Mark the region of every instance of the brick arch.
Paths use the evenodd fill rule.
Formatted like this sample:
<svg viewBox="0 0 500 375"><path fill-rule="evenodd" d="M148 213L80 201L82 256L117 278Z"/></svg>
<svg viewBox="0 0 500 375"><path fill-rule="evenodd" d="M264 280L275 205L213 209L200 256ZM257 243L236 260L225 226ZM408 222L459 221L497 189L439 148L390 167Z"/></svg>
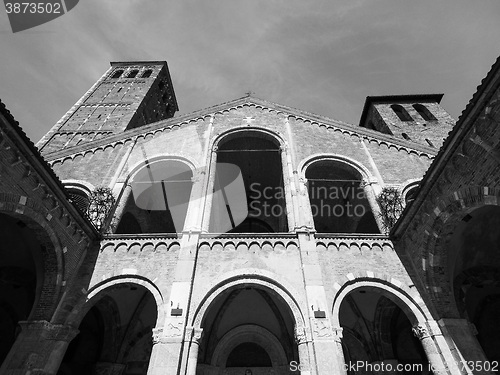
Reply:
<svg viewBox="0 0 500 375"><path fill-rule="evenodd" d="M69 315L66 324L73 326L78 326L88 311L100 300L108 296L107 291L111 290L113 287L120 286L127 284L135 284L143 287L153 295L157 308L157 312L156 327L161 327L164 325L165 315L165 311L164 300L161 292L157 286L151 281L145 277L133 275L125 275L121 276L113 277L94 285L87 292L86 298L82 298Z"/></svg>
<svg viewBox="0 0 500 375"><path fill-rule="evenodd" d="M318 153L310 156L302 160L298 165L297 170L299 171L300 177L305 179L306 170L315 163L321 161L329 161L341 163L349 166L358 172L361 176L363 181L374 181L375 177L371 173L363 164L352 158L343 155L331 153Z"/></svg>
<svg viewBox="0 0 500 375"><path fill-rule="evenodd" d="M221 295L231 290L240 288L246 285L253 285L261 289L272 291L279 295L288 306L291 312L297 327L306 327L306 320L302 311L296 299L297 294L291 289L283 284L276 281L280 278L270 272L253 269L240 269L227 273L214 282L213 286L200 302L195 310L192 320L192 326L197 329L201 328L201 324L213 302Z"/></svg>
<svg viewBox="0 0 500 375"><path fill-rule="evenodd" d="M242 126L238 127L235 127L220 134L217 134L211 145L211 150L216 150L219 146L222 141L230 140L234 137L236 137L241 134L248 133L261 133L271 138L284 150L287 146L287 142L283 138L279 132L276 132L266 128L257 126Z"/></svg>
<svg viewBox="0 0 500 375"><path fill-rule="evenodd" d="M42 245L43 273L42 278L41 289L37 291L33 307L27 320L43 320L50 321L55 311L60 295L64 274L64 259L63 250L58 235L48 221L52 218L47 210L31 198L14 194L0 194L0 213L13 217L24 222L30 229L34 231L36 237Z"/></svg>
<svg viewBox="0 0 500 375"><path fill-rule="evenodd" d="M425 278L427 282L429 295L439 313L445 316L458 318L460 315L449 280L448 260L447 245L457 226L463 217L479 208L490 205L495 206L500 206L500 190L486 186L470 186L454 192L430 207L431 217L430 230L425 231L423 259L425 260ZM446 301L441 304L437 301Z"/></svg>
<svg viewBox="0 0 500 375"><path fill-rule="evenodd" d="M195 161L190 158L184 156L161 154L157 154L149 157L147 159L139 161L128 169L127 176L127 181L131 181L138 172L149 164L160 162L178 162L183 163L191 170L193 174L199 167Z"/></svg>
<svg viewBox="0 0 500 375"><path fill-rule="evenodd" d="M369 289L374 290L390 300L400 307L413 325L425 323L431 316L426 306L418 295L412 295L408 288L404 286L394 279L389 279L390 281L378 278L368 277L360 277L356 278L350 277L349 280L339 287L333 301L332 312L332 322L334 327L341 327L340 322L340 307L345 297L353 291L360 288Z"/></svg>

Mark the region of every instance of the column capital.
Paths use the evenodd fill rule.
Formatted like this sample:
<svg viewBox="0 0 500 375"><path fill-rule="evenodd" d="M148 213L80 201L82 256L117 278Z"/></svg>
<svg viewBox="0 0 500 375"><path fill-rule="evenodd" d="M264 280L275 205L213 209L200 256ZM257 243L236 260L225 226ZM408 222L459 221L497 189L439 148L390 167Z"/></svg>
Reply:
<svg viewBox="0 0 500 375"><path fill-rule="evenodd" d="M190 327L187 327L185 334L185 341L187 342L191 342L199 344L201 340L203 333L203 328L193 327L194 326Z"/></svg>
<svg viewBox="0 0 500 375"><path fill-rule="evenodd" d="M422 340L428 337L431 337L431 333L429 331L428 327L424 324L417 324L412 327L412 331L415 337L416 337L420 340Z"/></svg>
<svg viewBox="0 0 500 375"><path fill-rule="evenodd" d="M309 341L307 336L307 331L305 327L301 326L296 326L294 331L295 341L298 344L296 345L300 345Z"/></svg>
<svg viewBox="0 0 500 375"><path fill-rule="evenodd" d="M47 321L20 321L19 324L21 327L23 333L29 336L32 336L37 339L41 338L47 340L63 341L70 342L79 332L79 330L71 326L59 324L53 324Z"/></svg>

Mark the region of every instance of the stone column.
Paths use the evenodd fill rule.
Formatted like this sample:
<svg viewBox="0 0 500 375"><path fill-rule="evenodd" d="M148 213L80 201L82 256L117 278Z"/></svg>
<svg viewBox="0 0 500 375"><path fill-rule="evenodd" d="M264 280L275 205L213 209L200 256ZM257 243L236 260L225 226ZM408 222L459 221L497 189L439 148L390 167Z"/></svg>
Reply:
<svg viewBox="0 0 500 375"><path fill-rule="evenodd" d="M203 329L193 328L187 332L191 335L190 342L189 353L188 357L187 370L187 375L196 375L197 363L198 358L199 346L201 340Z"/></svg>
<svg viewBox="0 0 500 375"><path fill-rule="evenodd" d="M79 331L72 327L63 325L53 324L46 321L21 321L19 324L22 330L2 365L0 369L0 373L5 375L24 374L45 374L49 375L56 374L63 358L70 341L77 335Z"/></svg>
<svg viewBox="0 0 500 375"><path fill-rule="evenodd" d="M436 375L441 375L450 374L445 363L440 349L435 341L435 336L442 336L442 335L438 327L434 327L429 321L425 323L420 323L413 326L412 330L414 334L420 341L425 352L433 373ZM461 372L450 372L453 374Z"/></svg>
<svg viewBox="0 0 500 375"><path fill-rule="evenodd" d="M310 355L309 348L311 340L307 336L305 327L295 327L295 341L298 346L299 362L297 366L300 370L300 374L307 375L311 374L309 357Z"/></svg>

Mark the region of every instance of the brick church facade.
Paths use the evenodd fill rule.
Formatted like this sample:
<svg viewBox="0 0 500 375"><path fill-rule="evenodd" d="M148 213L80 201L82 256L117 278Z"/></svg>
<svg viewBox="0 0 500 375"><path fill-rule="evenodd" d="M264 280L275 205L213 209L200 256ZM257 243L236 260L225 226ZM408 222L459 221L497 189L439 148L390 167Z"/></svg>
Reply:
<svg viewBox="0 0 500 375"><path fill-rule="evenodd" d="M496 62L456 122L440 105L443 94L368 96L357 126L249 96L177 117L178 105L166 61L114 62L109 69L35 146L2 103L0 110L0 233L2 237L0 268L0 374L220 375L349 374L491 374L499 372L500 342L500 61Z"/></svg>

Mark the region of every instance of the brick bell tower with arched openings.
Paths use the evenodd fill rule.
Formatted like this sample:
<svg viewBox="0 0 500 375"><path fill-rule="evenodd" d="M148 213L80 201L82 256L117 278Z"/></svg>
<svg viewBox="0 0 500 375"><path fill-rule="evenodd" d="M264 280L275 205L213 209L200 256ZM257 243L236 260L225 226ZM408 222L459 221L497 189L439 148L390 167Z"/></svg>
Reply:
<svg viewBox="0 0 500 375"><path fill-rule="evenodd" d="M498 327L498 236L485 234L498 222L498 138L500 65L496 63L456 124L440 105L442 94L368 97L357 126L246 95L234 100L188 114L174 116L178 108L166 61L116 62L34 147L3 105L0 118L0 220L5 254L0 261L0 356L2 373L155 375L164 374L200 375L275 374L340 375L385 373L440 374L470 374L465 363L489 363L489 369L472 369L476 375L493 373L499 335L489 334Z"/></svg>

